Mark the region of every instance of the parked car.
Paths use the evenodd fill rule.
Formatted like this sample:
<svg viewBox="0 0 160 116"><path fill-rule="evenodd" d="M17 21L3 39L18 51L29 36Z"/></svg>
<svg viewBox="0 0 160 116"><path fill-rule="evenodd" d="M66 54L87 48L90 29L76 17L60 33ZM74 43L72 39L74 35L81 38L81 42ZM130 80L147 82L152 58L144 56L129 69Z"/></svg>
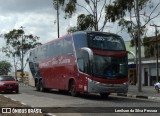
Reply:
<svg viewBox="0 0 160 116"><path fill-rule="evenodd" d="M156 90L160 89L160 82L158 82L154 84L154 86Z"/></svg>
<svg viewBox="0 0 160 116"><path fill-rule="evenodd" d="M19 85L17 81L11 76L5 75L0 75L0 92L14 92L19 93Z"/></svg>

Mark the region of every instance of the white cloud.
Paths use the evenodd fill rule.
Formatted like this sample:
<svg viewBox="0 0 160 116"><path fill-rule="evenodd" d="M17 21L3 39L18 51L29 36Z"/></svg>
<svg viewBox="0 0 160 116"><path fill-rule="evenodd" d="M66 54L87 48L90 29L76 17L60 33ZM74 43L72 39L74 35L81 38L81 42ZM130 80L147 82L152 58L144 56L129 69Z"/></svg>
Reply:
<svg viewBox="0 0 160 116"><path fill-rule="evenodd" d="M27 34L32 34L40 37L40 42L45 43L53 39L57 38L57 24L54 23L56 19L56 11L53 7L52 2L52 0L5 0L0 0L0 23L1 21L0 30L0 34L3 34L15 28L19 28L19 27L23 26L26 33ZM76 12L72 17L71 19L64 20L64 13L60 11L60 17L59 15L60 21L60 36L67 34L67 29L72 26L76 26L77 18L78 15L82 13L87 13L85 12L87 11L80 7L77 7L77 11ZM118 27L117 23L107 23L107 24L104 31L108 31L113 33L117 33L120 29L120 27ZM154 31L154 27L147 26L149 31L146 33L149 35L154 35L155 29ZM130 38L127 33L128 32L124 32L120 33L117 34L121 35L125 40L129 40ZM154 24L160 25L159 18L158 16L155 20L150 23ZM5 42L2 37L0 39L0 49L4 44L5 46ZM84 5L84 1L80 0L77 1ZM100 24L100 28L103 23L101 20ZM101 6L98 10L100 11L102 6L103 5L99 5ZM102 19L104 19L104 15L103 14ZM89 8L87 5L84 7ZM103 4L103 1L100 3ZM156 10L159 11L159 8Z"/></svg>
<svg viewBox="0 0 160 116"><path fill-rule="evenodd" d="M1 6L0 7L0 19L1 23L0 28L0 34L2 34L6 33L15 28L20 28L21 26L25 27L24 29L27 34L32 34L40 37L40 41L43 43L50 40L57 37L56 36L54 33L56 31L56 24L54 24L54 20L56 20L56 14L54 9L53 8L52 4L52 0L45 1L43 0L7 0L4 2L0 1ZM3 45L1 41L0 46L2 46Z"/></svg>

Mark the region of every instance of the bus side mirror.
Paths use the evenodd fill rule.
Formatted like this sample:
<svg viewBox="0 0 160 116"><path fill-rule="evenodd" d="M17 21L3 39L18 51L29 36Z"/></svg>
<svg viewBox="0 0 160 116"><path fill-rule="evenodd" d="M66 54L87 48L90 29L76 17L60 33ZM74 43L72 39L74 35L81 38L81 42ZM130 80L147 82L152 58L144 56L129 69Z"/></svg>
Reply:
<svg viewBox="0 0 160 116"><path fill-rule="evenodd" d="M90 62L93 62L93 52L90 48L86 47L81 48L82 51L86 51L88 53Z"/></svg>
<svg viewBox="0 0 160 116"><path fill-rule="evenodd" d="M79 70L82 72L84 72L84 59L82 58L78 58L77 61Z"/></svg>
<svg viewBox="0 0 160 116"><path fill-rule="evenodd" d="M81 50L83 52L87 52L89 56L89 71L91 72L89 72L92 76L93 72L93 61L94 63L93 59L94 60L93 56L93 52L90 48L86 47L82 47Z"/></svg>
<svg viewBox="0 0 160 116"><path fill-rule="evenodd" d="M134 62L136 62L136 58L135 53L131 51L126 51L133 56L134 60Z"/></svg>

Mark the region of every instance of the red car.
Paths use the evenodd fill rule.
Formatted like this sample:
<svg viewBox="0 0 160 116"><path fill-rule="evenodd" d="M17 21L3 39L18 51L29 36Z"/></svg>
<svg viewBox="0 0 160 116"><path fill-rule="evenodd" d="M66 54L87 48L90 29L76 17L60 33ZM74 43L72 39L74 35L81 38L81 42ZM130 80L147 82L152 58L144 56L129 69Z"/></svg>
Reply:
<svg viewBox="0 0 160 116"><path fill-rule="evenodd" d="M17 81L11 76L5 75L0 75L0 92L11 92L15 91L13 92L19 93L19 85Z"/></svg>

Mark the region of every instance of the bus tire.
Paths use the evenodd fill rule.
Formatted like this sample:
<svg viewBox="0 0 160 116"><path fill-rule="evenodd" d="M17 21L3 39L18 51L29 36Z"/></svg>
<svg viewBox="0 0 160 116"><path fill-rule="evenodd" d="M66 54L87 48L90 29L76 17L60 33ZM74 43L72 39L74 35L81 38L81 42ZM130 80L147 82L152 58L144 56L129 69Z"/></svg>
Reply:
<svg viewBox="0 0 160 116"><path fill-rule="evenodd" d="M100 95L102 98L106 98L111 94L109 93L100 93Z"/></svg>
<svg viewBox="0 0 160 116"><path fill-rule="evenodd" d="M49 92L51 90L48 88L44 88L42 81L41 79L39 86L39 91L44 92Z"/></svg>
<svg viewBox="0 0 160 116"><path fill-rule="evenodd" d="M40 85L38 81L36 83L36 90L39 91L40 91Z"/></svg>
<svg viewBox="0 0 160 116"><path fill-rule="evenodd" d="M39 88L40 91L43 92L45 91L45 89L43 85L42 81L40 81Z"/></svg>
<svg viewBox="0 0 160 116"><path fill-rule="evenodd" d="M69 89L71 96L76 97L77 96L76 87L75 81L73 81L75 80L71 81L70 85L70 89Z"/></svg>

